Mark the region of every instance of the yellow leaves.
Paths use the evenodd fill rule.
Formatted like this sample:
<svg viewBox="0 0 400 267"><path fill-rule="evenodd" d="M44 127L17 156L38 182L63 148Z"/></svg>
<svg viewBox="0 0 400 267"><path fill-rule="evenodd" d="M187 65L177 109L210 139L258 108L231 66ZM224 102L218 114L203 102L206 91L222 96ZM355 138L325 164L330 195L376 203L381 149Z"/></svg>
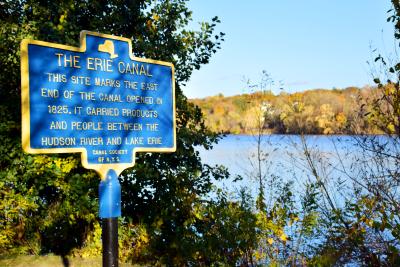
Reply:
<svg viewBox="0 0 400 267"><path fill-rule="evenodd" d="M143 253L148 250L150 240L150 236L146 229L144 225L140 224L136 225L137 224L129 224L125 225L123 224L120 231L121 234L119 239L120 255L120 259L123 261L134 261L143 256Z"/></svg>
<svg viewBox="0 0 400 267"><path fill-rule="evenodd" d="M94 229L87 237L84 243L86 245L82 248L77 248L72 251L73 256L79 256L83 258L86 258L96 256L100 256L102 253L102 248L101 237L102 231L101 227L99 223L95 223L94 225Z"/></svg>
<svg viewBox="0 0 400 267"><path fill-rule="evenodd" d="M262 250L258 250L254 252L253 255L255 257L256 261L259 261L265 259L267 255Z"/></svg>
<svg viewBox="0 0 400 267"><path fill-rule="evenodd" d="M39 165L41 164L45 164L43 163L47 162L47 157L45 156L40 155L35 157L34 158L34 162Z"/></svg>
<svg viewBox="0 0 400 267"><path fill-rule="evenodd" d="M60 16L59 20L59 24L52 26L54 27L59 31L63 31L67 25L68 24L67 17L67 11L66 11Z"/></svg>
<svg viewBox="0 0 400 267"><path fill-rule="evenodd" d="M61 163L58 165L61 167L59 167L63 173L68 173L73 169L77 167L79 163L79 160L72 157L68 157L67 159L63 159Z"/></svg>
<svg viewBox="0 0 400 267"><path fill-rule="evenodd" d="M29 218L29 214L39 206L33 200L29 198L24 194L17 193L15 190L9 190L2 186L1 191L2 198L0 202L0 215L2 219L0 227L0 250L13 246L16 238L20 238L24 235L25 231L25 227Z"/></svg>
<svg viewBox="0 0 400 267"><path fill-rule="evenodd" d="M320 108L320 114L322 114L326 116L333 116L333 112L332 108L330 104L322 104Z"/></svg>
<svg viewBox="0 0 400 267"><path fill-rule="evenodd" d="M42 174L46 171L53 170L60 172L59 175L67 174L77 167L79 163L79 159L77 159L71 156L66 158L55 158L48 156L43 155L39 155L34 157L34 165L37 165L36 172L37 176Z"/></svg>
<svg viewBox="0 0 400 267"><path fill-rule="evenodd" d="M146 23L146 25L148 29L152 29L154 27L151 20L147 20Z"/></svg>
<svg viewBox="0 0 400 267"><path fill-rule="evenodd" d="M196 251L194 255L193 256L194 259L198 260L202 258L202 256L199 251Z"/></svg>
<svg viewBox="0 0 400 267"><path fill-rule="evenodd" d="M261 129L263 129L265 117L264 111L262 109L262 105L259 103L253 103L253 106L248 109L244 116L240 118L240 119L247 130L248 131L252 133L256 133Z"/></svg>
<svg viewBox="0 0 400 267"><path fill-rule="evenodd" d="M49 157L40 155L35 157L34 158L33 162L35 165L39 165L35 169L36 174L39 175L43 174L44 172L48 167L49 161Z"/></svg>
<svg viewBox="0 0 400 267"><path fill-rule="evenodd" d="M371 210L375 208L378 203L377 198L375 197L362 197L361 202L361 203L365 204L368 209Z"/></svg>
<svg viewBox="0 0 400 267"><path fill-rule="evenodd" d="M285 232L285 227L290 226L294 222L300 221L297 215L291 214L288 220L282 221L275 218L268 217L264 212L257 213L258 228L263 229L260 234L260 238L264 239L269 246L275 245L279 247L279 244L286 243L290 238Z"/></svg>
<svg viewBox="0 0 400 267"><path fill-rule="evenodd" d="M289 115L285 112L283 111L282 113L281 111L280 118L282 121L286 119Z"/></svg>
<svg viewBox="0 0 400 267"><path fill-rule="evenodd" d="M147 228L140 224L135 224L125 223L119 220L119 230L118 228L119 236L118 242L119 246L119 259L123 262L131 261L139 258L143 255L144 251L147 251L150 240L150 237L146 229ZM72 251L72 255L77 256L84 258L99 256L102 254L102 242L101 240L102 230L100 225L97 221L94 225L94 230L88 234L83 247L76 248Z"/></svg>
<svg viewBox="0 0 400 267"><path fill-rule="evenodd" d="M279 229L276 233L276 234L279 238L281 241L286 242L288 240L288 236L286 234L283 229Z"/></svg>
<svg viewBox="0 0 400 267"><path fill-rule="evenodd" d="M284 242L286 242L288 237L287 236L283 231L282 234L278 237Z"/></svg>
<svg viewBox="0 0 400 267"><path fill-rule="evenodd" d="M153 12L152 17L154 21L158 21L160 17L158 16L160 15L158 15L154 13Z"/></svg>
<svg viewBox="0 0 400 267"><path fill-rule="evenodd" d="M369 219L370 218L365 218L364 220L367 226L368 225L370 227L374 226L373 225L373 220Z"/></svg>
<svg viewBox="0 0 400 267"><path fill-rule="evenodd" d="M395 127L393 123L389 123L387 126L387 128L390 134L391 132L391 134L395 133L396 129L395 131Z"/></svg>
<svg viewBox="0 0 400 267"><path fill-rule="evenodd" d="M61 15L60 19L60 23L63 23L65 21L66 15L67 14L62 14L64 15Z"/></svg>
<svg viewBox="0 0 400 267"><path fill-rule="evenodd" d="M140 235L140 237L139 238L142 243L146 243L146 245L149 241L149 238L147 234L147 233Z"/></svg>
<svg viewBox="0 0 400 267"><path fill-rule="evenodd" d="M319 110L319 114L315 119L319 128L321 128L324 134L329 134L333 133L333 131L331 127L334 120L334 113L332 109L331 105L327 104L322 104Z"/></svg>
<svg viewBox="0 0 400 267"><path fill-rule="evenodd" d="M229 97L215 96L202 99L191 100L191 102L199 106L202 110L205 116L206 125L214 131L225 131L231 133L239 133L254 134L254 130L259 122L266 122L263 125L265 132L288 133L340 134L347 133L350 129L350 122L347 118L353 118L354 112L358 111L361 103L356 103L359 101L357 95L362 92L368 97L373 97L371 92L353 88L354 89L336 90L314 90L301 93L273 95L260 92ZM371 108L366 106L365 120L369 120L368 124L370 128L364 131L371 133L378 133L374 121L367 118L372 117ZM390 96L393 102L393 108L399 107L396 113L400 113L400 97L396 97L392 93ZM261 117L256 108L263 103L269 103L273 112L269 113L269 107L263 107ZM360 124L363 119L362 117L359 122L352 119L351 123ZM394 91L393 84L387 91L389 93ZM221 106L220 110L215 111L217 106ZM186 42L187 35L182 41ZM233 116L236 112L239 116ZM380 92L381 96L385 92ZM387 127L387 123L382 126ZM380 124L379 131L382 127Z"/></svg>
<svg viewBox="0 0 400 267"><path fill-rule="evenodd" d="M204 216L203 215L203 211L201 206L199 205L197 206L195 206L193 212L193 214L197 219L202 220L203 220Z"/></svg>
<svg viewBox="0 0 400 267"><path fill-rule="evenodd" d="M339 112L339 113L335 115L335 119L334 123L335 125L334 127L339 130L344 130L347 124L347 119L346 115L342 112Z"/></svg>
<svg viewBox="0 0 400 267"><path fill-rule="evenodd" d="M385 89L384 91L385 95L392 95L396 92L396 88L394 84L390 83L392 84L389 84L385 85Z"/></svg>
<svg viewBox="0 0 400 267"><path fill-rule="evenodd" d="M153 14L151 18L154 20L149 19L146 21L146 25L148 29L154 32L156 31L156 26L154 22L153 24L153 21L156 22L158 21L160 17L156 14Z"/></svg>
<svg viewBox="0 0 400 267"><path fill-rule="evenodd" d="M155 221L152 225L156 228L159 229L163 224L164 223L162 218L160 217L156 220Z"/></svg>
<svg viewBox="0 0 400 267"><path fill-rule="evenodd" d="M327 135L328 134L333 134L334 133L332 129L329 127L328 127L323 130L323 134Z"/></svg>
<svg viewBox="0 0 400 267"><path fill-rule="evenodd" d="M225 110L223 106L222 105L218 105L213 108L213 113L218 116L223 116L225 114Z"/></svg>
<svg viewBox="0 0 400 267"><path fill-rule="evenodd" d="M339 112L341 113L338 113L335 117L336 122L340 125L345 125L347 123L347 119L344 113L343 112Z"/></svg>

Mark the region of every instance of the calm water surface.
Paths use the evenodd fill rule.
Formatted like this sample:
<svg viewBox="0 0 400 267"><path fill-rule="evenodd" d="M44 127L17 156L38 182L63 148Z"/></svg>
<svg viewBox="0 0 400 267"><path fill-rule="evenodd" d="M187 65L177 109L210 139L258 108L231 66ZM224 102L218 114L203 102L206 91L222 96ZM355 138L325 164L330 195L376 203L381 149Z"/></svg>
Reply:
<svg viewBox="0 0 400 267"><path fill-rule="evenodd" d="M236 191L242 186L246 186L254 190L257 186L256 180L251 178L258 166L257 160L257 137L246 135L229 135L224 138L211 150L199 149L200 155L204 163L211 165L223 165L228 168L231 176L241 175L245 178L239 183L225 182L216 184L222 186L232 191ZM304 144L299 135L268 135L262 137L261 144L264 159L261 165L262 171L267 177L278 176L285 180L291 179L300 185L312 177L307 167L307 163L304 156ZM316 167L326 177L337 177L343 175L339 170L345 165L351 164L351 155L358 153L353 136L334 136L310 135L305 137L307 147L316 163Z"/></svg>

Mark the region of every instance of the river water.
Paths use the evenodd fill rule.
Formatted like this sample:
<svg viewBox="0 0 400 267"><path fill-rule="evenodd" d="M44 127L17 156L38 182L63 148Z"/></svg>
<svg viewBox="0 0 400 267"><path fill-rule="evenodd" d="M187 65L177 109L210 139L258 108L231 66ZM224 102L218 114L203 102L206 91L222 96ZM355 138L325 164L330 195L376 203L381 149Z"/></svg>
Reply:
<svg viewBox="0 0 400 267"><path fill-rule="evenodd" d="M261 169L262 173L266 180L270 180L274 177L279 177L283 182L290 180L294 182L294 187L300 190L307 181L315 181L315 178L310 171L305 155L305 150L309 151L312 159L318 172L322 178L340 183L345 180L348 175L342 171L345 169L348 170L354 165L354 161L362 152L356 144L356 138L352 136L337 136L311 135L305 136L303 140L300 135L266 135L261 137L260 144L262 161L258 166L258 158L257 147L258 141L256 136L242 135L227 135L215 145L212 150L199 149L200 155L204 163L211 165L223 165L227 167L232 179L221 182L216 182L217 186L222 187L233 193L237 193L240 188L244 186L248 187L254 197L256 193L257 185L257 180L253 177L257 177L257 170ZM243 180L236 182L232 182L233 178L238 175L242 176Z"/></svg>

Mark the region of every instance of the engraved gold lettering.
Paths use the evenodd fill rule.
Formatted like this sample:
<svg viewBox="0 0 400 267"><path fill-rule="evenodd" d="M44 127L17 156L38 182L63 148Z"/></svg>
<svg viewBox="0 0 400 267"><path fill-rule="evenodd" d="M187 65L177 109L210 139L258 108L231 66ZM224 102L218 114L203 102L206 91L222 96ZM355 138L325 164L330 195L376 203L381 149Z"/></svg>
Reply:
<svg viewBox="0 0 400 267"><path fill-rule="evenodd" d="M124 143L127 145L143 145L144 143L144 138L142 137L125 137L125 139Z"/></svg>
<svg viewBox="0 0 400 267"><path fill-rule="evenodd" d="M124 109L123 107L121 114L122 112L122 116L127 117L146 118L157 118L158 116L158 112L154 110L148 110L130 109Z"/></svg>
<svg viewBox="0 0 400 267"><path fill-rule="evenodd" d="M85 146L89 145L90 146L103 145L103 138L101 137L93 137L89 138L85 137L81 137L83 138L80 138L80 145L84 145Z"/></svg>
<svg viewBox="0 0 400 267"><path fill-rule="evenodd" d="M96 100L95 96L95 92L79 92L80 95L82 100L88 100L92 101Z"/></svg>
<svg viewBox="0 0 400 267"><path fill-rule="evenodd" d="M157 91L158 85L157 83L143 83L145 82L141 83L141 90L144 90Z"/></svg>
<svg viewBox="0 0 400 267"><path fill-rule="evenodd" d="M49 129L52 130L66 130L67 128L67 122L65 121L52 121L50 124Z"/></svg>
<svg viewBox="0 0 400 267"><path fill-rule="evenodd" d="M86 109L86 113L87 115L96 116L119 116L119 112L120 113L118 108L111 108L91 107L87 107Z"/></svg>
<svg viewBox="0 0 400 267"><path fill-rule="evenodd" d="M65 74L53 73L46 73L48 77L48 81L51 82L65 82L63 83L67 82L67 79Z"/></svg>
<svg viewBox="0 0 400 267"><path fill-rule="evenodd" d="M158 144L156 145L162 144L162 137L148 137L147 139L147 143L150 144Z"/></svg>
<svg viewBox="0 0 400 267"><path fill-rule="evenodd" d="M107 140L106 145L121 145L122 143L122 138L120 137L108 137Z"/></svg>
<svg viewBox="0 0 400 267"><path fill-rule="evenodd" d="M134 63L135 62L129 63L130 62L126 63L121 61L121 62L118 63L118 71L121 73L128 73L134 75L141 75L149 77L152 77L152 74L150 72L150 68L148 64Z"/></svg>
<svg viewBox="0 0 400 267"><path fill-rule="evenodd" d="M107 155L107 150L93 150L93 155Z"/></svg>
<svg viewBox="0 0 400 267"><path fill-rule="evenodd" d="M154 101L153 97L145 96L139 96L131 95L127 95L126 97L126 101L130 103L142 104L146 104L150 105L154 103Z"/></svg>
<svg viewBox="0 0 400 267"><path fill-rule="evenodd" d="M92 84L90 82L90 77L82 76L71 76L71 79L72 83L77 84L81 84L88 85Z"/></svg>
<svg viewBox="0 0 400 267"><path fill-rule="evenodd" d="M146 129L149 131L157 131L160 129L158 128L159 124L157 123L153 123L149 124L151 123L146 123Z"/></svg>
<svg viewBox="0 0 400 267"><path fill-rule="evenodd" d="M121 86L121 82L119 80L109 79L100 78L96 77L95 80L95 85L98 86L106 86L118 88Z"/></svg>
<svg viewBox="0 0 400 267"><path fill-rule="evenodd" d="M41 140L41 145L44 146L74 146L76 145L76 141L75 137L42 137Z"/></svg>
<svg viewBox="0 0 400 267"><path fill-rule="evenodd" d="M133 90L137 89L137 82L125 81L124 82L125 88L131 89L135 89Z"/></svg>
<svg viewBox="0 0 400 267"><path fill-rule="evenodd" d="M88 57L86 61L86 66L88 70L100 71L109 72L113 72L112 63L113 61L110 59L106 59L98 58Z"/></svg>
<svg viewBox="0 0 400 267"><path fill-rule="evenodd" d="M142 131L143 129L143 127L141 123L126 123L112 122L108 122L107 125L107 130L114 131L120 131L124 130L125 131Z"/></svg>
<svg viewBox="0 0 400 267"><path fill-rule="evenodd" d="M41 96L47 98L57 98L59 97L59 93L58 89L53 89L41 88Z"/></svg>
<svg viewBox="0 0 400 267"><path fill-rule="evenodd" d="M109 94L99 93L99 99L100 101L117 102L124 102L121 99L121 95L117 94Z"/></svg>
<svg viewBox="0 0 400 267"><path fill-rule="evenodd" d="M91 130L98 131L103 130L103 122L90 122L72 121L71 124L71 130Z"/></svg>
<svg viewBox="0 0 400 267"><path fill-rule="evenodd" d="M64 67L81 68L80 64L79 63L80 56L74 55L67 55L60 53L55 53L55 54L58 58L58 65L59 67L63 66Z"/></svg>

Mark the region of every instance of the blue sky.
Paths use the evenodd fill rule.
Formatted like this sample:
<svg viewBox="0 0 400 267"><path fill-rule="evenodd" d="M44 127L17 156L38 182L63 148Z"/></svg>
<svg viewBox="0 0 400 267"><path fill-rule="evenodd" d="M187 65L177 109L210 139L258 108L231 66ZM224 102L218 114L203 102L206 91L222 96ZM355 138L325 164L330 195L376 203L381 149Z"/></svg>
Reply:
<svg viewBox="0 0 400 267"><path fill-rule="evenodd" d="M317 88L342 88L350 86L362 86L373 83L367 62L373 57L372 49L377 48L379 52L390 57L395 46L393 38L393 27L391 23L386 22L390 0L304 0L300 1L290 0L251 0L247 1L227 0L190 0L189 7L193 12L193 28L198 28L198 21L210 21L213 16L217 16L222 20L217 30L227 34L221 49L212 58L210 63L195 71L184 89L184 93L190 98L205 97L222 93L227 96L245 93L243 76L255 82L259 80L262 71L266 70L276 82L282 81L286 92L291 92ZM280 92L276 88L275 93Z"/></svg>

